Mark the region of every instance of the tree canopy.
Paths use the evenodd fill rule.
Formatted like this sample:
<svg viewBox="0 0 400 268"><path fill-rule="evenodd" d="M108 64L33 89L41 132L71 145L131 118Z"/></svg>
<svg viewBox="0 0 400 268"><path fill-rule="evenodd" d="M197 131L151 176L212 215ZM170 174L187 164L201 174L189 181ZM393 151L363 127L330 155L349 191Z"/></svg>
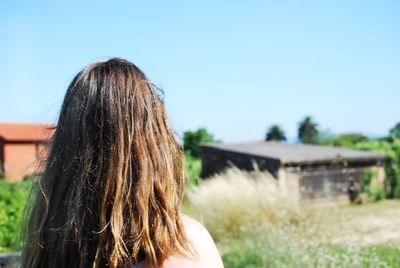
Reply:
<svg viewBox="0 0 400 268"><path fill-rule="evenodd" d="M303 120L299 122L298 127L298 138L301 143L311 144L315 144L318 143L319 132L318 128L318 124L313 120L311 116L306 116Z"/></svg>
<svg viewBox="0 0 400 268"><path fill-rule="evenodd" d="M398 123L392 128L391 128L389 133L390 137L395 138L400 138L400 122Z"/></svg>
<svg viewBox="0 0 400 268"><path fill-rule="evenodd" d="M266 141L286 141L286 137L285 133L279 125L275 124L271 126L268 128L265 138Z"/></svg>
<svg viewBox="0 0 400 268"><path fill-rule="evenodd" d="M205 128L199 128L198 130L194 131L185 131L184 134L183 138L184 144L184 151L194 157L199 157L200 155L200 145L201 143L210 142L214 142L215 140L213 135L208 132Z"/></svg>

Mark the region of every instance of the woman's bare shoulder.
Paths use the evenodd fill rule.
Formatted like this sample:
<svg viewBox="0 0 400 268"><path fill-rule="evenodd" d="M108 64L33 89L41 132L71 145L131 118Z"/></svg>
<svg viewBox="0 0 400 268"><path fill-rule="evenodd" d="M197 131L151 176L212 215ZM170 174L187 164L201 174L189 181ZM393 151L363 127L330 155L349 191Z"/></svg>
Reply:
<svg viewBox="0 0 400 268"><path fill-rule="evenodd" d="M205 227L197 221L185 215L182 215L182 220L187 236L192 247L196 255L192 257L176 257L174 256L167 259L163 267L164 268L184 268L188 267L195 268L199 267L204 268L204 267L213 268L223 268L223 264L221 258L214 242L211 236Z"/></svg>

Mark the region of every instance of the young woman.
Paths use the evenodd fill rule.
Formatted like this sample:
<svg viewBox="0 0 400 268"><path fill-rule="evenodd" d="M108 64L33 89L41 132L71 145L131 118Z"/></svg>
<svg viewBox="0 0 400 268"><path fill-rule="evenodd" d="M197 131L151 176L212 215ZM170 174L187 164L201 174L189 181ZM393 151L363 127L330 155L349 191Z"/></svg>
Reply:
<svg viewBox="0 0 400 268"><path fill-rule="evenodd" d="M164 105L152 84L138 67L124 59L112 59L90 65L76 75L67 90L43 174L35 185L32 206L28 214L25 243L20 266L29 268L40 267L104 267L179 268L184 267L219 268L224 266L212 239L204 227L194 220L179 213L184 193L185 175L182 150L175 140L167 119Z"/></svg>

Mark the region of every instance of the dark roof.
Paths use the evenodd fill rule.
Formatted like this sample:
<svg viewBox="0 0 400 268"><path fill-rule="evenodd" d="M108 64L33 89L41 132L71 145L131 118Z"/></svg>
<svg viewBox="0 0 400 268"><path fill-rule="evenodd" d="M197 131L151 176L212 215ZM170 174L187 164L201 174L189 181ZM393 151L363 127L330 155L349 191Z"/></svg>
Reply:
<svg viewBox="0 0 400 268"><path fill-rule="evenodd" d="M14 142L24 142L45 141L49 140L54 132L54 125L48 124L23 123L22 123L0 123L0 138L7 141Z"/></svg>
<svg viewBox="0 0 400 268"><path fill-rule="evenodd" d="M283 164L302 164L321 163L344 160L352 162L357 161L361 161L382 160L386 158L386 155L381 153L353 150L339 147L333 147L316 145L296 144L289 144L277 142L254 142L250 143L225 144L221 143L210 143L200 145L206 148L212 148L223 151L234 152L249 155L278 160Z"/></svg>

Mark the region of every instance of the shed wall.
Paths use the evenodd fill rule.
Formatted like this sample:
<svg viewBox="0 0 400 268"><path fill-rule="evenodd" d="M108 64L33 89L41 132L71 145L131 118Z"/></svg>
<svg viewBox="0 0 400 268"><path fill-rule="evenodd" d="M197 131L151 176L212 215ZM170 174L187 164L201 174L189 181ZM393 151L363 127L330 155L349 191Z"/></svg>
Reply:
<svg viewBox="0 0 400 268"><path fill-rule="evenodd" d="M257 164L260 170L264 170L268 171L275 177L279 179L279 183L284 192L284 194L294 201L305 200L348 200L350 182L352 182L357 189L361 191L363 179L365 169L374 169L376 175L371 182L372 185L377 185L383 188L385 179L385 173L382 160L364 160L348 162L343 160L339 161L335 158L332 162L322 163L318 163L292 164L288 166L281 164L279 160L271 159L216 149L217 148L202 147L201 153L202 161L202 173L201 177L205 178L210 176L234 165L243 170L254 170L253 161Z"/></svg>
<svg viewBox="0 0 400 268"><path fill-rule="evenodd" d="M201 177L206 178L221 172L230 167L235 166L241 169L250 171L254 169L254 162L260 170L270 172L273 176L277 177L280 164L280 162L272 159L267 159L255 156L232 152L222 151L214 148L202 147L201 150L202 168L202 172Z"/></svg>
<svg viewBox="0 0 400 268"><path fill-rule="evenodd" d="M280 188L285 196L291 201L295 203L296 203L301 199L300 188L300 176L298 172L281 167L279 170L278 175L278 180Z"/></svg>
<svg viewBox="0 0 400 268"><path fill-rule="evenodd" d="M363 178L363 174L364 168L335 168L337 169L313 170L315 171L309 170L300 172L300 191L302 198L311 198L332 197L344 195L348 195L348 191L350 183L350 181L353 181L357 189L361 189Z"/></svg>

